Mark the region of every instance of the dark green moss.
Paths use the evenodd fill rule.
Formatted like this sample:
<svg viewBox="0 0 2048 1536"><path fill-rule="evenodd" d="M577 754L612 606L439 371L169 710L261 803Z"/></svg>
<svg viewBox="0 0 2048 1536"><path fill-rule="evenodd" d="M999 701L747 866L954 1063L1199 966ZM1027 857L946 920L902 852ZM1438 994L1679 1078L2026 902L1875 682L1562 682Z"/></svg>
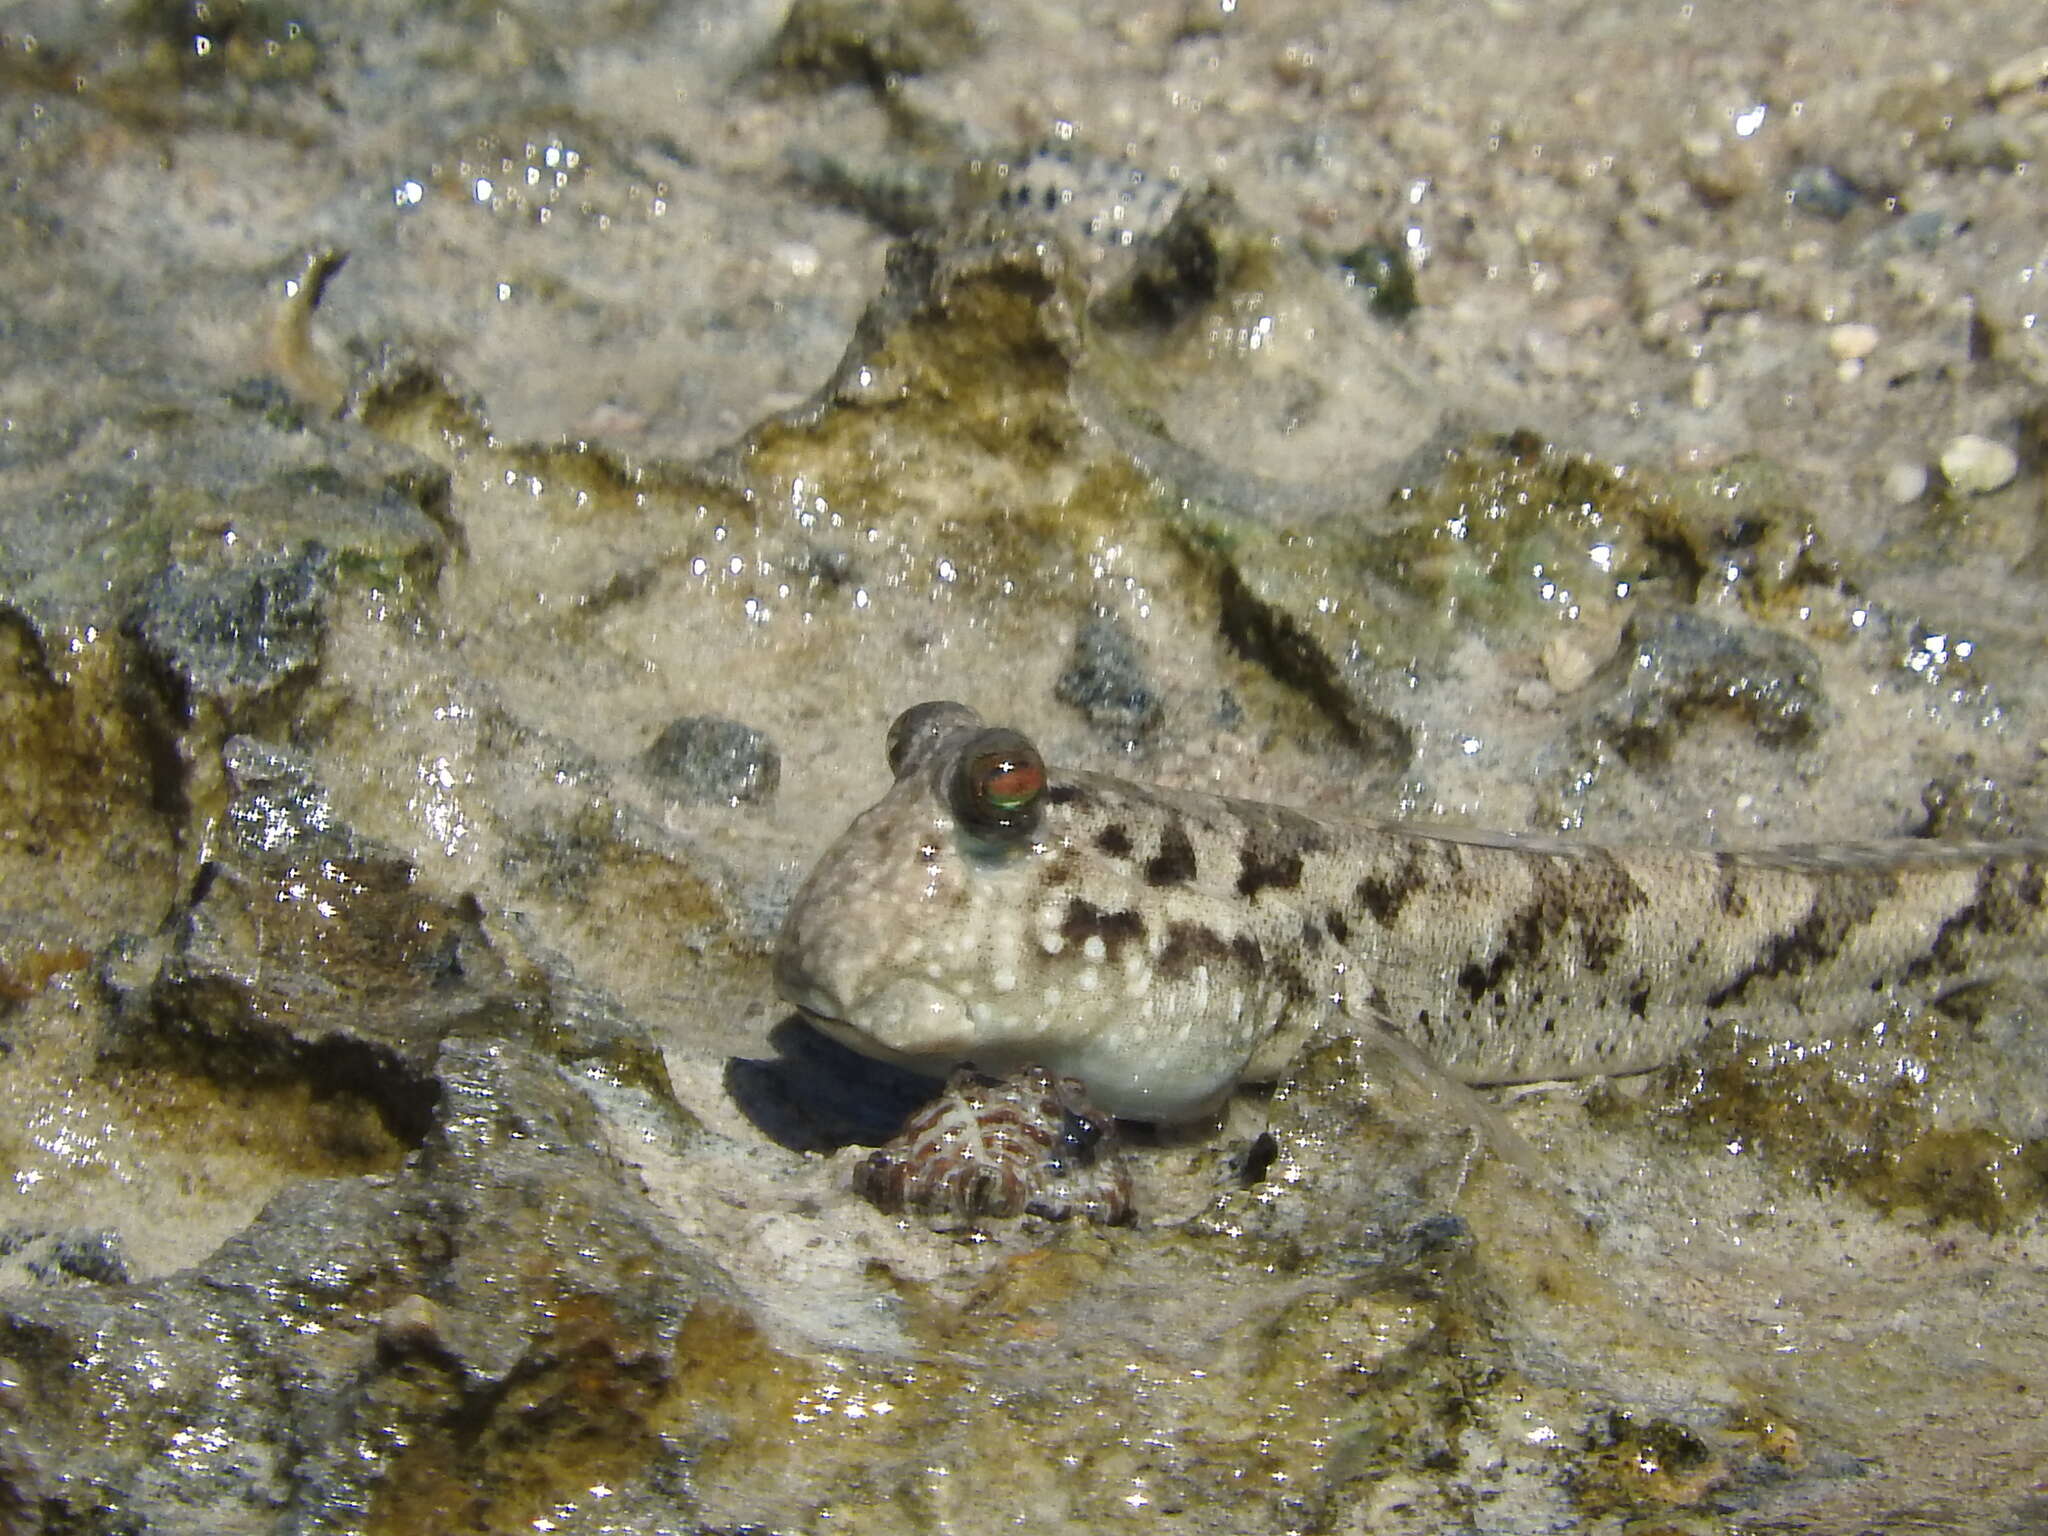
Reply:
<svg viewBox="0 0 2048 1536"><path fill-rule="evenodd" d="M1369 240L1341 256L1337 263L1347 273L1372 312L1384 319L1396 321L1405 320L1419 307L1414 270L1405 250L1391 241Z"/></svg>

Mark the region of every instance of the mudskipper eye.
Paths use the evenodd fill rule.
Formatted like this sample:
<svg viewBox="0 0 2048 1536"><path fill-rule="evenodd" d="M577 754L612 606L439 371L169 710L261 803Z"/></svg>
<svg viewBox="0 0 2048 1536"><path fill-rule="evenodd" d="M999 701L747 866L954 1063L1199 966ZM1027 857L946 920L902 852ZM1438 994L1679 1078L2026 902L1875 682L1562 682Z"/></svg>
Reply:
<svg viewBox="0 0 2048 1536"><path fill-rule="evenodd" d="M960 823L975 831L1014 839L1030 832L1038 823L1047 778L1043 761L1031 743L1016 731L998 728L983 731L963 746L953 767L949 791L950 806Z"/></svg>

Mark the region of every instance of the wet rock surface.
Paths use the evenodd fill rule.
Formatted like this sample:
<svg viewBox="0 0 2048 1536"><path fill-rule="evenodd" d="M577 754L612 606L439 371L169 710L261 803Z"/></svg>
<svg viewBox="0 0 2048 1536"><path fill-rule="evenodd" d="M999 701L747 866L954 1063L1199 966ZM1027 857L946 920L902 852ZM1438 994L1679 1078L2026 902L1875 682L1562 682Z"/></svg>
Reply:
<svg viewBox="0 0 2048 1536"><path fill-rule="evenodd" d="M224 810L225 833L171 929L157 974L133 993L115 992L125 1038L138 1054L181 1053L208 1075L303 1078L330 1092L359 1094L376 1107L399 1138L415 1142L434 1121L433 1067L445 1036L464 1029L519 1033L524 1000L485 934L474 902L437 900L417 890L417 870L407 859L364 842L335 821L327 793L301 761L249 738L237 737L223 751L232 792Z"/></svg>
<svg viewBox="0 0 2048 1536"><path fill-rule="evenodd" d="M459 10L149 6L110 16L29 0L0 26L0 108L13 152L0 226L0 1395L0 1529L34 1531L1081 1531L2010 1531L2038 1518L2048 1301L2048 1083L2038 991L2010 979L1841 1021L1798 1048L1743 1027L1642 1078L1475 1095L1340 1029L1195 1132L1118 1127L1135 1223L907 1219L860 1200L854 1172L936 1088L834 1047L775 1001L768 954L782 911L817 850L884 785L883 727L917 699L960 696L1067 762L1311 808L1656 843L2040 832L2038 214L2039 70L2008 7L1829 5L1825 68L1706 11L1577 20L1309 6L1062 12L934 4ZM1961 440L2008 445L2012 464L1935 479Z"/></svg>
<svg viewBox="0 0 2048 1536"><path fill-rule="evenodd" d="M11 1518L31 1529L393 1530L452 1521L506 1529L562 1504L567 1485L612 1487L606 1512L677 1508L661 1480L679 1475L685 1439L707 1427L688 1408L672 1419L664 1410L686 1368L680 1339L698 1307L720 1305L718 1277L656 1220L598 1147L591 1107L550 1062L502 1042L451 1039L436 1066L446 1099L437 1130L402 1176L296 1182L203 1263L149 1288L100 1274L96 1288L12 1292L0 1304Z"/></svg>
<svg viewBox="0 0 2048 1536"><path fill-rule="evenodd" d="M326 553L316 546L289 560L207 574L173 564L144 591L135 627L146 653L171 675L177 687L186 693L216 696L232 706L257 697L315 666Z"/></svg>

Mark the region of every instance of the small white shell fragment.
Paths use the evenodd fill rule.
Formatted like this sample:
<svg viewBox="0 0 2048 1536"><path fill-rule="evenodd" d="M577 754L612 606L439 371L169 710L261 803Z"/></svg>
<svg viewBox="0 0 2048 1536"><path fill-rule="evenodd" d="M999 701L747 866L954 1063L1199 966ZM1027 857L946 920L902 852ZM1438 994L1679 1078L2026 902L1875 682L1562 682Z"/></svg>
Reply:
<svg viewBox="0 0 2048 1536"><path fill-rule="evenodd" d="M1950 441L1942 450L1939 462L1942 473L1951 488L1962 494L1985 494L2002 488L2014 479L2018 470L2018 456L2012 447L1976 434L1963 434Z"/></svg>
<svg viewBox="0 0 2048 1536"><path fill-rule="evenodd" d="M1876 327L1865 323L1844 323L1832 327L1827 337L1830 354L1839 361L1867 359L1876 350L1880 337Z"/></svg>
<svg viewBox="0 0 2048 1536"><path fill-rule="evenodd" d="M1920 500L1927 490L1929 475L1927 466L1918 462L1900 461L1887 468L1883 482L1883 491L1887 500L1896 505L1906 505Z"/></svg>

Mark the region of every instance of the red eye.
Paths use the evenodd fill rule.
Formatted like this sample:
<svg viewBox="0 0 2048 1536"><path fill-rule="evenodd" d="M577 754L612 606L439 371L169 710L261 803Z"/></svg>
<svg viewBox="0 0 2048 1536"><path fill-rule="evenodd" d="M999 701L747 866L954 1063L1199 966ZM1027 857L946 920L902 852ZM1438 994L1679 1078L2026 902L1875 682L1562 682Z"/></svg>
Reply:
<svg viewBox="0 0 2048 1536"><path fill-rule="evenodd" d="M1036 827L1047 779L1043 761L1031 743L1017 732L998 728L983 731L963 745L949 784L949 799L956 817L971 830L1017 838Z"/></svg>
<svg viewBox="0 0 2048 1536"><path fill-rule="evenodd" d="M1034 755L1027 759L1009 755L998 758L985 758L978 762L974 771L982 786L982 798L993 807L1008 812L1020 809L1036 798L1045 788L1044 768Z"/></svg>

